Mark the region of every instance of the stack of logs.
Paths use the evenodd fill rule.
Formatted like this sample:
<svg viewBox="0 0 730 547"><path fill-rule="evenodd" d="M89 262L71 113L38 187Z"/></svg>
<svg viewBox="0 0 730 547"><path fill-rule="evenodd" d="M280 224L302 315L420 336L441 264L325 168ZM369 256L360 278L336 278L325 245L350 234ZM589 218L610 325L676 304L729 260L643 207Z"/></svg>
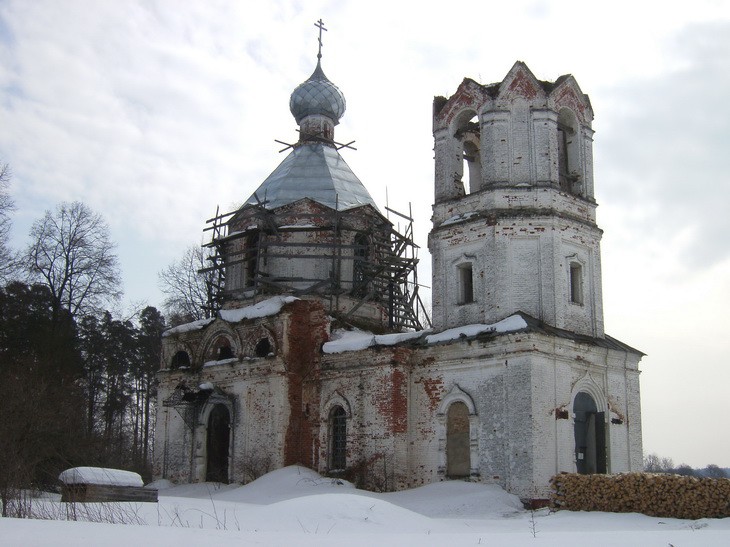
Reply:
<svg viewBox="0 0 730 547"><path fill-rule="evenodd" d="M551 480L552 491L551 498L551 506L556 509L566 509L576 511L635 512L658 517L690 519L730 517L730 479L716 479L664 474L631 473L616 475L594 475L562 474L554 476Z"/></svg>

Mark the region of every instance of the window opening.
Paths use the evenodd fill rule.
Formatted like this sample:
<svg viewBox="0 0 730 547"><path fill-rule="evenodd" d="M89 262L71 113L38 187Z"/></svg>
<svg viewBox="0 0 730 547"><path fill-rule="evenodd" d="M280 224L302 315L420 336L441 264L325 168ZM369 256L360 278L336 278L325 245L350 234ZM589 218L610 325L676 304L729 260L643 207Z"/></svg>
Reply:
<svg viewBox="0 0 730 547"><path fill-rule="evenodd" d="M262 338L257 344L255 348L255 355L258 357L265 357L271 353L272 349L271 344L268 338Z"/></svg>
<svg viewBox="0 0 730 547"><path fill-rule="evenodd" d="M457 129L454 136L457 141L457 158L458 162L456 176L457 181L461 182L465 194L469 194L479 190L481 186L481 174L480 127L477 113L466 111L460 117L462 121L458 122ZM465 117L470 116L468 120Z"/></svg>
<svg viewBox="0 0 730 547"><path fill-rule="evenodd" d="M230 345L224 345L219 348L218 355L218 360L221 360L233 358L234 356L232 349Z"/></svg>
<svg viewBox="0 0 730 547"><path fill-rule="evenodd" d="M463 264L458 267L459 297L458 304L466 304L474 302L473 279L473 271L471 262L466 264Z"/></svg>
<svg viewBox="0 0 730 547"><path fill-rule="evenodd" d="M583 304L583 269L581 265L577 263L570 263L570 294L571 302L577 304Z"/></svg>
<svg viewBox="0 0 730 547"><path fill-rule="evenodd" d="M569 109L562 109L559 114L557 126L558 148L558 171L560 188L571 193L580 193L579 173L578 126L574 115Z"/></svg>
<svg viewBox="0 0 730 547"><path fill-rule="evenodd" d="M245 287L250 287L254 286L257 272L258 260L257 260L260 237L258 231L246 237L245 252Z"/></svg>
<svg viewBox="0 0 730 547"><path fill-rule="evenodd" d="M181 350L176 353L173 357L171 363L171 368L175 369L183 367L189 367L191 363L189 354L185 351Z"/></svg>
<svg viewBox="0 0 730 547"><path fill-rule="evenodd" d="M368 292L366 273L366 263L369 253L369 243L366 234L357 234L354 239L353 266L352 292L355 297L364 297Z"/></svg>
<svg viewBox="0 0 730 547"><path fill-rule="evenodd" d="M446 446L447 468L447 476L452 478L467 477L470 475L471 465L470 434L469 413L467 406L462 402L455 402L449 407L447 415L447 441Z"/></svg>
<svg viewBox="0 0 730 547"><path fill-rule="evenodd" d="M344 470L346 467L346 431L347 427L346 420L346 412L341 406L337 406L330 412L330 470Z"/></svg>

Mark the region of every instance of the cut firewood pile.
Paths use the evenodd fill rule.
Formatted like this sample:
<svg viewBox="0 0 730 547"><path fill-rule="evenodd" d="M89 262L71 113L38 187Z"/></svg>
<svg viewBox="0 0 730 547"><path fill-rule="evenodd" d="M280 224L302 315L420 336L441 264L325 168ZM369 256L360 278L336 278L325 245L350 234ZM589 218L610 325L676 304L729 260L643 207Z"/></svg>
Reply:
<svg viewBox="0 0 730 547"><path fill-rule="evenodd" d="M730 479L701 478L668 474L635 473L612 475L596 474L592 475L566 474L555 475L551 480L551 508L556 509L565 509L575 511L635 512L657 517L690 519L730 517Z"/></svg>

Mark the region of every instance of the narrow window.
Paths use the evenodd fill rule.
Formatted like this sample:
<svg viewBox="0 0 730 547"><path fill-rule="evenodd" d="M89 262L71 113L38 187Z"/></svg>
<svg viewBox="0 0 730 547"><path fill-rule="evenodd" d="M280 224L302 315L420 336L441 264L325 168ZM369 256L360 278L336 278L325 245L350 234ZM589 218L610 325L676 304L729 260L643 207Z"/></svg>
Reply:
<svg viewBox="0 0 730 547"><path fill-rule="evenodd" d="M570 292L571 302L578 304L583 304L583 269L581 265L577 263L570 263Z"/></svg>
<svg viewBox="0 0 730 547"><path fill-rule="evenodd" d="M558 166L559 184L560 188L566 191L577 194L581 194L582 188L580 177L579 147L578 146L579 138L578 123L574 114L569 109L562 109L559 114L557 127L558 161Z"/></svg>
<svg viewBox="0 0 730 547"><path fill-rule="evenodd" d="M480 141L480 129L478 116L472 112L466 112L461 116L462 120L458 125L455 133L455 137L458 141L460 148L459 152L460 162L458 166L456 175L463 186L464 194L469 194L480 189L481 185L481 164ZM470 113L472 114L471 118L467 119Z"/></svg>
<svg viewBox="0 0 730 547"><path fill-rule="evenodd" d="M458 269L459 297L458 304L465 304L474 302L473 279L472 263L467 263L459 266Z"/></svg>
<svg viewBox="0 0 730 547"><path fill-rule="evenodd" d="M346 467L346 432L347 434L346 414L345 410L340 406L336 406L330 413L330 471L344 470Z"/></svg>
<svg viewBox="0 0 730 547"><path fill-rule="evenodd" d="M258 271L259 232L255 232L246 238L245 253L244 264L245 262L245 287L253 287Z"/></svg>
<svg viewBox="0 0 730 547"><path fill-rule="evenodd" d="M368 293L366 270L366 266L369 253L369 246L366 234L357 234L354 239L353 264L352 294L357 297L364 297Z"/></svg>

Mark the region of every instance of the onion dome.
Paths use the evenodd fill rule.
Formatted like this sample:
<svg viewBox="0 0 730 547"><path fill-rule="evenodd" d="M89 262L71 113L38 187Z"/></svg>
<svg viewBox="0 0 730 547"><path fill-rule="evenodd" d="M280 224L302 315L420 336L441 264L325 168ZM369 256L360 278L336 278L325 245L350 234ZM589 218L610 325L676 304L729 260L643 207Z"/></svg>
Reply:
<svg viewBox="0 0 730 547"><path fill-rule="evenodd" d="M290 99L290 110L298 125L308 116L317 115L325 116L333 121L334 125L338 124L346 109L345 97L336 85L329 81L322 70L319 59L316 68L308 80L299 85L293 92Z"/></svg>

